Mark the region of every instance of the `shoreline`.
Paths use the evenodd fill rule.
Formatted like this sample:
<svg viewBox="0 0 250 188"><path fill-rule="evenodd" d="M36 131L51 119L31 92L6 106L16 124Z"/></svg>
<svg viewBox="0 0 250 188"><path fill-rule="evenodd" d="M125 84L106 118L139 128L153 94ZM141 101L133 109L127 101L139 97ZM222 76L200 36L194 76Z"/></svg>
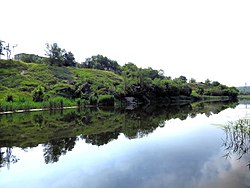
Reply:
<svg viewBox="0 0 250 188"><path fill-rule="evenodd" d="M52 108L53 109L49 108L43 108L31 109L27 110L19 109L21 110L8 111L0 112L0 115L9 114L17 113L30 112L42 111L53 110L68 109L75 109L79 107L77 106L70 106L68 107Z"/></svg>
<svg viewBox="0 0 250 188"><path fill-rule="evenodd" d="M8 111L4 111L0 112L0 115L9 114L19 113L30 112L45 111L52 110L56 110L71 109L84 108L95 107L95 105L85 105L83 106L69 106L65 107L51 108L37 108L27 109L23 109ZM172 104L177 105L191 103L189 104L196 102L221 102L230 101L230 99L229 98L221 97L203 97L199 100L184 100L177 97L177 98L174 97L170 103L167 104ZM154 104L153 102L152 104L148 104L150 105Z"/></svg>

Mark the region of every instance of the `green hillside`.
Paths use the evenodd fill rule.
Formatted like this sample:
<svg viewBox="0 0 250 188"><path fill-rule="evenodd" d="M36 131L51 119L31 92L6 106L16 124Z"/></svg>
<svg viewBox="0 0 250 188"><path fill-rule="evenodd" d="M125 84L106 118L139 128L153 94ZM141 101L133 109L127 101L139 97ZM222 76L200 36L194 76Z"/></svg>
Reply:
<svg viewBox="0 0 250 188"><path fill-rule="evenodd" d="M61 64L50 64L47 59L44 64L37 63L26 63L22 61L12 60L0 60L0 111L11 111L19 109L28 110L32 108L61 108L67 106L104 105L113 106L117 102L124 101L125 97L133 97L137 103L150 104L157 102L166 103L188 103L199 100L230 100L236 98L239 91L233 87L229 87L218 82L207 79L204 83L195 81L193 78L188 82L185 76L181 76L173 79L164 75L162 71L155 70L151 68L138 68L134 63L129 63L121 66L114 61L100 55L87 59L83 64L79 64L68 66Z"/></svg>
<svg viewBox="0 0 250 188"><path fill-rule="evenodd" d="M6 101L6 97L10 94L13 98L13 102L28 101L32 101L33 97L33 93L34 89L40 86L44 87L44 101L51 100L56 97L61 97L66 98L70 100L74 103L75 99L78 98L84 99L90 96L109 95L116 95L116 92L122 92L123 86L123 81L122 77L118 75L111 72L94 69L91 69L67 67L52 66L43 64L25 63L21 61L9 60L0 60L0 101Z"/></svg>

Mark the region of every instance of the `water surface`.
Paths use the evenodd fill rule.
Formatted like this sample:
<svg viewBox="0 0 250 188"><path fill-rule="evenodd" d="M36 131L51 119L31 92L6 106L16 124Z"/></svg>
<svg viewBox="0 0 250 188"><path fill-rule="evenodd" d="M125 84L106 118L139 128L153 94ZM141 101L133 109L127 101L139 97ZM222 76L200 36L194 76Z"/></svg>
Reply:
<svg viewBox="0 0 250 188"><path fill-rule="evenodd" d="M230 152L230 156L225 156L230 149L224 145L227 137L221 126L231 121L235 121L250 114L250 110L247 105L240 105L224 103L206 103L192 105L172 107L155 107L133 111L129 111L113 109L89 109L80 111L74 110L51 112L41 112L0 116L0 144L1 150L0 187L75 187L99 188L136 187L148 188L155 187L187 188L226 187L250 187L250 175L248 167L249 158L247 152L240 160L237 152Z"/></svg>

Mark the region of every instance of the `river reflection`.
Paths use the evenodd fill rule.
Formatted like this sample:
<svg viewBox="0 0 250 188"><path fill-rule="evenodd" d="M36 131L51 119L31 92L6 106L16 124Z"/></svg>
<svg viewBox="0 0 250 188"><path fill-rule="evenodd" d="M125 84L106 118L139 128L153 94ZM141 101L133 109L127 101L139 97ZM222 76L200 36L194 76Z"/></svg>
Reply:
<svg viewBox="0 0 250 188"><path fill-rule="evenodd" d="M104 187L110 188L115 187L250 187L249 172L244 159L239 161L237 155L233 154L228 159L224 158L225 148L221 147L225 132L212 124L222 124L232 119L238 119L242 112L240 107L235 108L237 104L223 103L199 103L190 105L163 108L159 106L129 111L118 109L102 109L70 110L58 112L41 112L0 116L1 167L7 166L6 160L10 168L0 168L0 187L87 187L91 188ZM6 149L11 152L12 158L7 156Z"/></svg>
<svg viewBox="0 0 250 188"><path fill-rule="evenodd" d="M44 157L46 163L57 162L60 156L65 154L73 149L78 138L85 140L86 143L99 146L106 144L115 139L122 133L129 139L141 138L153 132L158 127L164 127L166 120L177 119L184 120L188 117L194 118L198 114L204 113L208 117L212 114L216 114L229 107L236 107L235 103L197 103L192 105L174 106L163 107L159 106L151 106L145 109L141 109L129 110L108 108L104 109L93 109L93 108L78 110L51 111L15 114L8 114L0 117L0 148L6 147L6 152L1 152L1 166L19 161L15 156L11 154L12 147L18 147L23 148L34 147L41 143L44 147Z"/></svg>

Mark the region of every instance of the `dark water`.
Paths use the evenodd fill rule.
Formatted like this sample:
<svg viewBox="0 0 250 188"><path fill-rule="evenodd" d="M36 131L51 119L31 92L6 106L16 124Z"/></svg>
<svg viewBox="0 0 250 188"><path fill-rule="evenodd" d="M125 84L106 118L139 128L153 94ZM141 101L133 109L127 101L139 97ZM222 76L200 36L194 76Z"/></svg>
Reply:
<svg viewBox="0 0 250 188"><path fill-rule="evenodd" d="M243 141L238 137L233 140L228 131L223 130L222 125L235 121L241 118L249 118L250 110L248 104L210 103L170 107L157 106L133 111L114 109L88 109L80 111L74 110L47 112L24 113L0 116L0 166L0 187L28 187L32 188L47 187L55 188L67 187L102 188L135 187L150 188L154 187L187 188L225 187L229 188L240 187L250 187L250 179L248 147L249 140L244 136L244 144L239 144Z"/></svg>

